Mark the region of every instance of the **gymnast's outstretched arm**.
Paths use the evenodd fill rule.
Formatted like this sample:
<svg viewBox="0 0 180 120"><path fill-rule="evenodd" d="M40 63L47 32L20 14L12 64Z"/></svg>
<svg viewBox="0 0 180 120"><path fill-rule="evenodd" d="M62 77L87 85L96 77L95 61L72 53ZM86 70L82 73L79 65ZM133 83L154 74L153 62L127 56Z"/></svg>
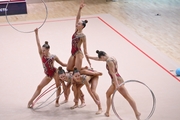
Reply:
<svg viewBox="0 0 180 120"><path fill-rule="evenodd" d="M84 1L85 0L82 0L80 5L76 18L75 27L76 29L76 26L78 23L81 17L81 9L85 6ZM77 29L74 30L77 31Z"/></svg>
<svg viewBox="0 0 180 120"><path fill-rule="evenodd" d="M39 55L42 57L42 50L39 37L38 33L38 29L37 27L34 31L35 33L36 41L38 48Z"/></svg>

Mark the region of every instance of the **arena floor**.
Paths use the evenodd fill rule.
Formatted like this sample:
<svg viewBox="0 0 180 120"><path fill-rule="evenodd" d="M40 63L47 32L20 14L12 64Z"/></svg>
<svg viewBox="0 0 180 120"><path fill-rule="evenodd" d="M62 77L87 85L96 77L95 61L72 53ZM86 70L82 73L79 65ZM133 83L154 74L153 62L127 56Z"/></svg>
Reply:
<svg viewBox="0 0 180 120"><path fill-rule="evenodd" d="M0 102L0 119L13 120L19 120L23 119L30 120L55 120L59 119L64 120L74 119L90 120L88 119L101 120L118 120L111 108L111 114L109 118L105 117L104 114L106 107L106 100L105 93L109 86L111 81L103 62L99 62L91 61L93 69L103 72L103 76L100 77L97 92L99 94L103 108L103 113L99 115L95 115L97 108L84 86L83 90L85 94L86 106L83 108L78 108L73 110L69 109L73 104L73 95L71 91L69 102L58 107L51 104L44 108L37 110L28 109L27 106L28 100L30 99L36 88L44 76L43 69L39 56L34 33L21 33L15 30L7 23L0 23L0 41L0 49L1 53L0 55L1 61L0 66L0 93L1 97ZM135 33L129 29L125 25L109 14L98 14L96 15L82 16L82 20L86 19L89 21L84 31L87 37L88 53L91 55L96 55L95 50L101 50L105 51L111 56L115 56L118 61L119 68L119 72L124 79L125 80L139 80L149 86L154 93L156 98L156 108L151 120L180 120L179 110L180 111L179 97L180 91L180 78L175 75L175 69L180 65L168 57ZM39 31L39 36L42 44L48 40L51 47L51 53L57 55L62 62L67 62L70 55L71 43L71 37L74 31L75 17L71 17L52 19L48 19L44 25ZM141 113L141 119L144 120L148 115L152 107L152 98L150 92L143 85L136 83L127 83L126 87L136 102L139 110ZM114 100L117 112L125 120L134 120L135 118L133 112L128 103L124 100L120 94L116 93ZM43 20L33 21L11 23L16 29L24 31L31 31L38 27L42 24ZM47 95L38 101L40 102L44 101L50 95ZM60 96L60 101L64 101L64 96ZM49 86L54 83L54 79L51 82L44 90ZM83 65L88 65L84 58ZM56 64L54 65L57 67L60 65ZM51 99L55 99L54 95Z"/></svg>

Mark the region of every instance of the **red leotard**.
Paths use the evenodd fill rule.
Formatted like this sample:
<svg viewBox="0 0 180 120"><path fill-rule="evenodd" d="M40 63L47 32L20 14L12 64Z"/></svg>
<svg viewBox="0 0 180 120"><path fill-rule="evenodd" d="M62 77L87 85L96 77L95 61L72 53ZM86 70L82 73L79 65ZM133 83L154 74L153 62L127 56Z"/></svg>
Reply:
<svg viewBox="0 0 180 120"><path fill-rule="evenodd" d="M117 64L115 64L114 59L110 58L111 59L106 61L112 61L114 63L115 67L115 72L117 77L121 77L117 70ZM106 62L106 69L107 69L109 74L111 78L112 80L113 78L109 71L109 68Z"/></svg>
<svg viewBox="0 0 180 120"><path fill-rule="evenodd" d="M50 58L46 58L44 55L42 58L43 68L44 66L44 71L47 76L52 78L53 77L55 72L56 72L56 68L54 68L53 63L54 56L50 56Z"/></svg>
<svg viewBox="0 0 180 120"><path fill-rule="evenodd" d="M80 38L77 34L77 32L75 32L72 37L72 45L71 54L74 55L75 55L76 52L81 51L81 48L78 47L78 44L80 40Z"/></svg>

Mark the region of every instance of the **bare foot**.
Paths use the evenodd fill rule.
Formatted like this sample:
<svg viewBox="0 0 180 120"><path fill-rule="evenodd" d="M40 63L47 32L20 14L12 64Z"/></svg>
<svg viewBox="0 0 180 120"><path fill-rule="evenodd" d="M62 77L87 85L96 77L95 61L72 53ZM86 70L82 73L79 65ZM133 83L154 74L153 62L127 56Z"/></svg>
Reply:
<svg viewBox="0 0 180 120"><path fill-rule="evenodd" d="M28 106L26 107L31 108L33 107L33 104L30 100L28 103Z"/></svg>
<svg viewBox="0 0 180 120"><path fill-rule="evenodd" d="M109 117L109 113L106 112L104 115L107 117Z"/></svg>
<svg viewBox="0 0 180 120"><path fill-rule="evenodd" d="M137 120L140 120L141 113L138 113L136 116Z"/></svg>
<svg viewBox="0 0 180 120"><path fill-rule="evenodd" d="M78 107L78 105L73 105L75 106L70 107L70 109L74 109Z"/></svg>
<svg viewBox="0 0 180 120"><path fill-rule="evenodd" d="M87 105L84 103L82 103L79 107L80 108L82 108Z"/></svg>
<svg viewBox="0 0 180 120"><path fill-rule="evenodd" d="M102 73L101 72L97 72L96 71L95 76L102 76Z"/></svg>
<svg viewBox="0 0 180 120"><path fill-rule="evenodd" d="M96 113L96 115L101 114L103 112L102 109L99 109Z"/></svg>
<svg viewBox="0 0 180 120"><path fill-rule="evenodd" d="M100 76L104 75L100 72L98 72Z"/></svg>
<svg viewBox="0 0 180 120"><path fill-rule="evenodd" d="M59 103L55 103L55 107L59 107L61 105Z"/></svg>
<svg viewBox="0 0 180 120"><path fill-rule="evenodd" d="M64 101L59 104L64 104L68 102L68 100L64 100Z"/></svg>

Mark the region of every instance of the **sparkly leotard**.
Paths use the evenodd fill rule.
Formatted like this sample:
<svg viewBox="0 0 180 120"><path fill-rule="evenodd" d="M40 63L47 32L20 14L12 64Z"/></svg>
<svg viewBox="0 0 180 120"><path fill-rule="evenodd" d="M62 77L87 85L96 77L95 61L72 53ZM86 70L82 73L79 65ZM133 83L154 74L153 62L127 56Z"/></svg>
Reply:
<svg viewBox="0 0 180 120"><path fill-rule="evenodd" d="M71 54L74 55L79 51L81 51L81 49L78 45L81 39L80 38L84 36L79 36L77 35L77 31L73 34L72 39L72 45Z"/></svg>
<svg viewBox="0 0 180 120"><path fill-rule="evenodd" d="M82 84L85 84L86 76L87 75L82 75L83 80L82 78Z"/></svg>
<svg viewBox="0 0 180 120"><path fill-rule="evenodd" d="M117 77L121 77L119 73L118 72L117 67L117 63L114 62L116 61L112 58L111 58L107 60L106 63L106 69L107 69L109 74L112 80L113 78L111 74L110 74L108 65L107 64L108 61L112 61L114 63L115 67L115 72Z"/></svg>
<svg viewBox="0 0 180 120"><path fill-rule="evenodd" d="M56 69L53 65L54 56L53 55L48 58L44 56L43 55L42 60L44 71L47 76L52 78L53 77L55 72L56 72Z"/></svg>
<svg viewBox="0 0 180 120"><path fill-rule="evenodd" d="M65 82L70 83L71 83L72 73L66 73L68 77L67 81Z"/></svg>

